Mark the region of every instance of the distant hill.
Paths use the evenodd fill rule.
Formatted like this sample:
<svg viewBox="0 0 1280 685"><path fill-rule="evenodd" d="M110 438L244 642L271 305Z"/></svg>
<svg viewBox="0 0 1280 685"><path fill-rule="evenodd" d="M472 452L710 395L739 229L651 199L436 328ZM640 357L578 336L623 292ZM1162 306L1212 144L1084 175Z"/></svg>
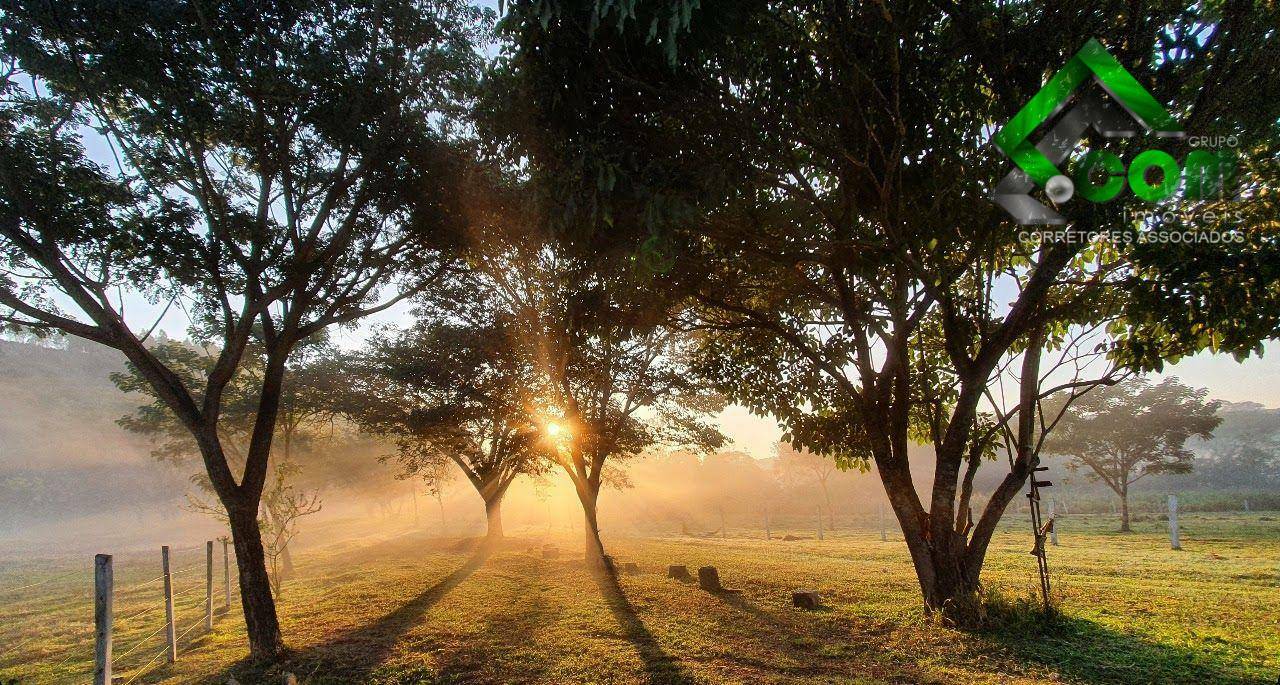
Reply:
<svg viewBox="0 0 1280 685"><path fill-rule="evenodd" d="M0 471L58 469L83 465L138 464L147 461L150 448L144 439L130 435L114 422L144 402L143 398L124 395L110 381L109 374L124 369L119 353L96 344L73 340L63 349L0 339Z"/></svg>
<svg viewBox="0 0 1280 685"><path fill-rule="evenodd" d="M183 498L187 476L151 460L148 440L128 433L114 422L144 402L142 397L122 394L108 378L111 372L124 369L120 354L92 343L71 341L65 349L0 339L0 535L20 535L31 523L48 522L171 502Z"/></svg>

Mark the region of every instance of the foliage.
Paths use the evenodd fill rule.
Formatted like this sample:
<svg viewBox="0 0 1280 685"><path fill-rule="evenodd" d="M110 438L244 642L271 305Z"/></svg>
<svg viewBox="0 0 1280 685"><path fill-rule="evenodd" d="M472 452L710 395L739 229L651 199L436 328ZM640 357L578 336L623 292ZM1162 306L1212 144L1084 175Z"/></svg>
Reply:
<svg viewBox="0 0 1280 685"><path fill-rule="evenodd" d="M785 441L777 445L777 461L774 467L784 480L793 484L802 483L816 483L821 491L827 514L827 528L834 528L834 512L828 482L836 468L836 464L831 460L802 447L798 449Z"/></svg>
<svg viewBox="0 0 1280 685"><path fill-rule="evenodd" d="M401 477L422 479L433 492L443 486L442 478L450 473L446 465L454 462L487 502L499 500L518 475L541 475L547 466L539 446L539 428L534 414L540 385L527 352L517 349L506 324L483 306L487 298L473 290L459 304L452 321L420 320L404 330L384 329L368 343L367 349L350 362L352 407L348 411L367 432L396 439L396 460L401 468ZM474 312L474 317L461 317L462 311Z"/></svg>
<svg viewBox="0 0 1280 685"><path fill-rule="evenodd" d="M1223 423L1213 432L1213 439L1204 446L1203 455L1198 457L1196 483L1209 487L1258 489L1280 485L1280 412L1265 408L1255 403L1225 405L1219 413Z"/></svg>

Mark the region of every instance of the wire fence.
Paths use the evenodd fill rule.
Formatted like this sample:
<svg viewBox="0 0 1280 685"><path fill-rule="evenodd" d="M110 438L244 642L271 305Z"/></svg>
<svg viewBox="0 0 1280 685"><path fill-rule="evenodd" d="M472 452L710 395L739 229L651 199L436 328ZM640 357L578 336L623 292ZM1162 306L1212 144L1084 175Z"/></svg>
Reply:
<svg viewBox="0 0 1280 685"><path fill-rule="evenodd" d="M130 555L117 561L105 558L115 581L108 586L113 611L108 628L113 643L109 667L116 683L134 683L184 651L200 634L199 629L231 610L230 596L239 592L233 551L224 543L221 555L210 553L212 542L203 546L161 551L158 565L164 568L166 555L169 569L157 575L147 556ZM95 648L102 631L95 632L95 584L102 590L103 577L86 568L37 579L31 578L0 585L0 642L0 674L7 678L16 675L24 682L89 683L95 674ZM28 650L42 652L34 660ZM172 627L169 617L168 605L172 604Z"/></svg>

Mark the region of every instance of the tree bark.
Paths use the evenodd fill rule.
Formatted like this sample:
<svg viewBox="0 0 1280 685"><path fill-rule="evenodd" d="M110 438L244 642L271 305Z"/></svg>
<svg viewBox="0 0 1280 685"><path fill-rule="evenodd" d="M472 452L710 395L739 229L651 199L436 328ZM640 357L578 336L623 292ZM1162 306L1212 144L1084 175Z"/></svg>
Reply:
<svg viewBox="0 0 1280 685"><path fill-rule="evenodd" d="M827 510L828 530L833 531L835 527L834 518L834 514L832 502L825 478L821 482L821 487Z"/></svg>
<svg viewBox="0 0 1280 685"><path fill-rule="evenodd" d="M242 605L252 658L269 661L277 658L283 650L283 644L257 518L257 506L241 506L228 507L232 538L235 549Z"/></svg>
<svg viewBox="0 0 1280 685"><path fill-rule="evenodd" d="M502 521L501 508L504 492L498 492L495 496L485 499L485 504L487 523L487 528L486 537L490 540L497 540L503 538L504 534Z"/></svg>
<svg viewBox="0 0 1280 685"><path fill-rule="evenodd" d="M1127 485L1120 490L1121 508L1121 523L1120 532L1131 533L1130 516L1130 512L1128 498L1128 490Z"/></svg>
<svg viewBox="0 0 1280 685"><path fill-rule="evenodd" d="M585 562L589 567L600 568L604 567L604 553L603 546L599 533L597 513L597 505L599 490L599 485L588 482L577 486L576 490L583 508L584 516L584 544Z"/></svg>

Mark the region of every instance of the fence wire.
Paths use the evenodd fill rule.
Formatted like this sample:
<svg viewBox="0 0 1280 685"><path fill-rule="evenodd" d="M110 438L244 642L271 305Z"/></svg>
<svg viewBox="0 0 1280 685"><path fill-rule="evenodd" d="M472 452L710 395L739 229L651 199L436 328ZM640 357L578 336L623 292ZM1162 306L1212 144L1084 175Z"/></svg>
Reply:
<svg viewBox="0 0 1280 685"><path fill-rule="evenodd" d="M199 618L175 637L175 646L204 624L205 616L202 609L206 596L192 594L207 591L206 582L201 582L183 590L172 593L176 624L177 614L200 608ZM66 648L61 659L50 666L51 670L56 671L78 658L86 660L92 669L93 640L81 637L80 641ZM84 570L74 570L20 586L0 588L0 598L84 575ZM157 629L138 639L127 649L112 656L112 662L118 668L123 666L122 662L132 656L167 629L169 624L166 620ZM148 605L125 616L112 619L113 626L120 627L164 608L164 598L162 594L150 600ZM152 578L122 586L117 584L112 591L117 600L163 582L166 577L163 573ZM198 561L169 572L169 578L206 568L204 545L170 551L171 558L183 552L198 552L202 558ZM134 669L124 684L129 685L153 669L169 650L166 643L161 650L141 666ZM61 606L40 608L10 614L11 619L32 617L67 608L68 597L62 597ZM44 632L27 637L16 645L5 649L6 654L14 654L35 641L52 637L52 633ZM48 602L48 597L17 598L8 606L13 607L39 601ZM92 587L88 593L76 592L73 600L93 602ZM231 594L239 593L238 575L232 573L229 586ZM215 560L214 571L216 585L221 573ZM214 587L215 595L227 591L220 587ZM229 612L232 606L228 605L224 611ZM215 608L215 616L222 607ZM215 604L222 605L221 601L215 600ZM177 598L184 598L180 604ZM91 576L87 582L92 583Z"/></svg>

